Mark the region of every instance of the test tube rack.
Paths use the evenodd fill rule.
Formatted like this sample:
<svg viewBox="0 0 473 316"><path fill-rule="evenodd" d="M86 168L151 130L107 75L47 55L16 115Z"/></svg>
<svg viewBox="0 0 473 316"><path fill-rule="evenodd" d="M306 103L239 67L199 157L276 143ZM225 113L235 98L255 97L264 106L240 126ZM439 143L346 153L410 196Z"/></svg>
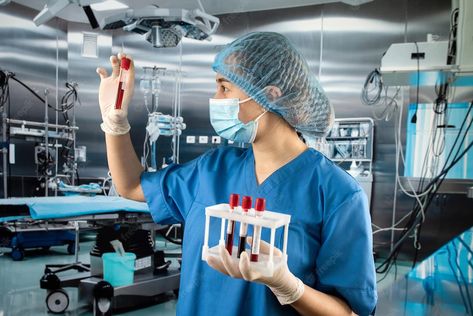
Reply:
<svg viewBox="0 0 473 316"><path fill-rule="evenodd" d="M273 212L265 210L261 217L255 216L256 211L252 208L249 210L247 215L243 215L241 206L236 207L231 213L229 204L224 203L206 207L205 212L205 230L204 243L202 251L202 260L207 261L209 256L219 257L219 245L225 246L225 227L226 220L232 220L236 222L250 224L248 225L259 226L270 229L270 249L269 254L259 253L259 261L250 263L253 268L264 276L271 277L276 269L282 264L287 263L287 245L289 224L291 216L290 215ZM221 224L219 244L209 248L210 221L210 217L221 218ZM275 234L277 229L284 229L284 237L283 242L282 257L274 256L274 252ZM237 257L238 247L234 245L232 253L232 259L237 263L240 259ZM245 249L249 256L250 256L250 249Z"/></svg>

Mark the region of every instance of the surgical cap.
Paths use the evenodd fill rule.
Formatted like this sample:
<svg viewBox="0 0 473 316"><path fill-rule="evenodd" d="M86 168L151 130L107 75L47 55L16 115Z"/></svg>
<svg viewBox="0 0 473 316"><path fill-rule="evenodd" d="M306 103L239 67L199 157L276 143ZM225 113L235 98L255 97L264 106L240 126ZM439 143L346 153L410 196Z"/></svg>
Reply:
<svg viewBox="0 0 473 316"><path fill-rule="evenodd" d="M281 116L308 140L323 136L329 131L333 122L334 114L332 106L315 76L310 70L306 60L284 36L278 33L270 32L254 32L245 35L228 44L218 53L212 66L213 70L225 77L240 88L249 96L264 108ZM274 92L278 90L270 87L276 87L282 93Z"/></svg>

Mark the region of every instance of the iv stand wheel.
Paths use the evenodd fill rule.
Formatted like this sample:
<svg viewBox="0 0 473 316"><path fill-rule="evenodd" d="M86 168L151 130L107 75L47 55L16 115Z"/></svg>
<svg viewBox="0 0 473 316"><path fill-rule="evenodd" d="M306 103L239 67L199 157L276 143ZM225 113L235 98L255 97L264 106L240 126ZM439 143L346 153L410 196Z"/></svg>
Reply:
<svg viewBox="0 0 473 316"><path fill-rule="evenodd" d="M50 291L46 298L46 304L49 311L50 312L54 314L60 314L64 312L68 307L69 303L69 299L68 294L63 290L62 289L58 290Z"/></svg>

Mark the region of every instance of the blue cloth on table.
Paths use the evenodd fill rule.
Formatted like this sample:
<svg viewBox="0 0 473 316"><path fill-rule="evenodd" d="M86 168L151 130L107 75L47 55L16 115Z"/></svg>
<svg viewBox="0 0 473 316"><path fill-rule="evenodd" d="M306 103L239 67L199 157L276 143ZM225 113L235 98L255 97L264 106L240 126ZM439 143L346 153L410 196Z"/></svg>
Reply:
<svg viewBox="0 0 473 316"><path fill-rule="evenodd" d="M5 222L10 222L20 220L27 218L27 216L9 216L5 217L0 217L0 223Z"/></svg>
<svg viewBox="0 0 473 316"><path fill-rule="evenodd" d="M111 213L119 211L149 213L149 209L146 203L125 199L120 197L102 196L96 196L92 197L86 196L61 196L59 197L44 197L22 198L16 198L0 199L0 206L5 205L27 205L29 209L31 218L36 220L47 219L53 219L98 214Z"/></svg>

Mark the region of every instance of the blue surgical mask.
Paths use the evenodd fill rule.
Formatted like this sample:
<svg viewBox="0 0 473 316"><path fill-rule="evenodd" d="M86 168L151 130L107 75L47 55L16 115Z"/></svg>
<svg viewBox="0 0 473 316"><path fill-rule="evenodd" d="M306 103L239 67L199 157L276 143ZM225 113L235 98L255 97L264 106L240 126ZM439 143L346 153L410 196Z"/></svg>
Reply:
<svg viewBox="0 0 473 316"><path fill-rule="evenodd" d="M266 110L254 120L247 123L243 123L238 119L239 107L240 104L246 102L252 98L249 98L242 101L236 98L224 99L213 99L209 99L210 119L212 125L218 135L226 139L236 142L251 143L255 140L258 127L258 120L268 111Z"/></svg>

